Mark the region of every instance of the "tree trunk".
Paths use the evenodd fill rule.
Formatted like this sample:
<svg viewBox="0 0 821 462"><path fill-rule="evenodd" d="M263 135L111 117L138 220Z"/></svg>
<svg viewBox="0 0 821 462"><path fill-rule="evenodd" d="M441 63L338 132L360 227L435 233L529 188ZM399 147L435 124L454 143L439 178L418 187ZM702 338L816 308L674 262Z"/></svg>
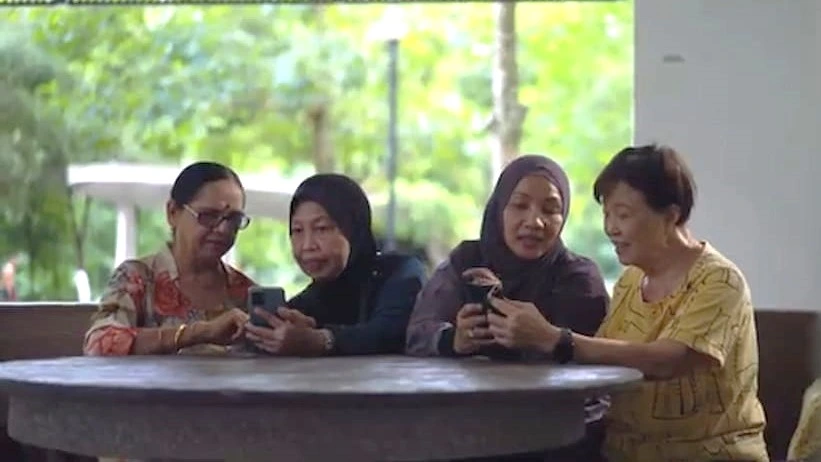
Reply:
<svg viewBox="0 0 821 462"><path fill-rule="evenodd" d="M518 101L519 80L516 56L517 46L515 17L516 11L516 4L513 0L509 2L498 2L494 4L494 16L496 25L494 59L492 75L493 105L493 115L492 130L495 137L493 145L493 154L494 178L497 177L503 167L518 156L523 124L528 109Z"/></svg>
<svg viewBox="0 0 821 462"><path fill-rule="evenodd" d="M78 219L75 201L75 196L69 188L67 198L69 207L70 221L74 242L76 261L76 269L81 270L85 270L85 238L87 233L89 222L90 197L86 196L83 200L81 214Z"/></svg>
<svg viewBox="0 0 821 462"><path fill-rule="evenodd" d="M331 129L329 104L325 103L319 103L308 110L308 117L311 123L312 135L312 157L315 168L318 173L323 173L332 172L335 166L334 161L333 148L331 138Z"/></svg>
<svg viewBox="0 0 821 462"><path fill-rule="evenodd" d="M307 114L311 124L312 134L312 156L313 162L316 172L321 173L326 173L334 171L335 163L332 140L331 107L330 101L323 95L317 95L320 100L314 104L310 105L307 110ZM312 12L317 34L323 34L325 23L325 5L314 4L310 6Z"/></svg>

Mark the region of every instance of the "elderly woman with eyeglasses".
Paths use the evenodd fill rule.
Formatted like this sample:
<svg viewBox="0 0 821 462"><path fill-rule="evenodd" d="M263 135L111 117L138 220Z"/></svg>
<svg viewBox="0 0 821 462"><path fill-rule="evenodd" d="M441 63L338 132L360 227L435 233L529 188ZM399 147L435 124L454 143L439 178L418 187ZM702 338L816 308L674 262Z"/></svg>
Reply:
<svg viewBox="0 0 821 462"><path fill-rule="evenodd" d="M203 345L227 346L243 336L248 316L245 310L248 288L255 284L239 271L222 262L222 257L234 244L238 231L247 227L250 220L243 210L245 205L245 191L236 173L226 166L211 162L197 162L186 167L175 180L166 207L167 218L172 234L172 240L158 252L139 259L127 260L116 268L105 290L84 340L84 354L89 355L123 355L174 354L183 349Z"/></svg>

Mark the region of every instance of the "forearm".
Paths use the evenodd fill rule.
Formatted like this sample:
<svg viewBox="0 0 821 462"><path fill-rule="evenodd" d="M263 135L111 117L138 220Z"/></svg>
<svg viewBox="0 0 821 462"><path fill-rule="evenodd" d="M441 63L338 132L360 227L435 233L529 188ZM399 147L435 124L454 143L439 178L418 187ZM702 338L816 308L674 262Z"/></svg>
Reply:
<svg viewBox="0 0 821 462"><path fill-rule="evenodd" d="M138 329L134 343L132 354L139 355L151 355L174 354L180 349L188 347L202 343L201 338L201 325L197 322L188 325L180 332L180 326L149 328L144 328Z"/></svg>
<svg viewBox="0 0 821 462"><path fill-rule="evenodd" d="M591 337L573 333L574 343L574 358L577 363L616 365L638 369L649 379L668 379L682 373L681 364L686 354L686 347L663 341L656 341L648 343L639 343L620 340Z"/></svg>
<svg viewBox="0 0 821 462"><path fill-rule="evenodd" d="M405 348L405 353L412 356L417 356L421 357L442 355L441 343L443 338L448 336L446 331L454 327L449 323L442 321L429 319L420 321L412 321L406 331ZM450 340L452 345L453 336L451 331Z"/></svg>

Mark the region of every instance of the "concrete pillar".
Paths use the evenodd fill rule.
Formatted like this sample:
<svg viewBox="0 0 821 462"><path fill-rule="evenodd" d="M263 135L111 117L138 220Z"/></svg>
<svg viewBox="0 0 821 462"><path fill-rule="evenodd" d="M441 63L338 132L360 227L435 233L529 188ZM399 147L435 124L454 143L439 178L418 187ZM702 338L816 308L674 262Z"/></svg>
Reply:
<svg viewBox="0 0 821 462"><path fill-rule="evenodd" d="M749 280L757 307L770 309L821 310L821 215L817 214L821 168L821 3L817 0L761 1L755 0L636 0L635 97L635 142L663 142L683 151L693 169L700 189L692 224L697 236L708 240L740 266Z"/></svg>
<svg viewBox="0 0 821 462"><path fill-rule="evenodd" d="M132 205L121 204L117 206L117 225L116 236L115 259L114 265L117 266L125 260L137 256L137 233L136 208Z"/></svg>

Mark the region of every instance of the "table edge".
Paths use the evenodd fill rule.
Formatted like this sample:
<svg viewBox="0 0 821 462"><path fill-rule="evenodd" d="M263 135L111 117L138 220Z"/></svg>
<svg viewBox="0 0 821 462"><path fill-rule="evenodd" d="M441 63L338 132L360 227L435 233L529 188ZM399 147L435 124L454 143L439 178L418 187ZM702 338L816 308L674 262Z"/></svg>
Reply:
<svg viewBox="0 0 821 462"><path fill-rule="evenodd" d="M642 380L641 372L636 371L633 375L620 380L588 387L569 387L545 389L455 391L385 392L357 392L335 391L329 392L273 391L265 392L233 389L217 390L199 390L143 388L117 388L109 386L69 385L30 382L11 379L0 379L0 394L6 394L9 398L95 401L145 404L216 405L291 405L296 406L311 405L340 406L353 404L360 406L364 404L369 406L427 404L503 403L530 402L535 399L565 399L572 396L594 397L623 391L638 385Z"/></svg>

